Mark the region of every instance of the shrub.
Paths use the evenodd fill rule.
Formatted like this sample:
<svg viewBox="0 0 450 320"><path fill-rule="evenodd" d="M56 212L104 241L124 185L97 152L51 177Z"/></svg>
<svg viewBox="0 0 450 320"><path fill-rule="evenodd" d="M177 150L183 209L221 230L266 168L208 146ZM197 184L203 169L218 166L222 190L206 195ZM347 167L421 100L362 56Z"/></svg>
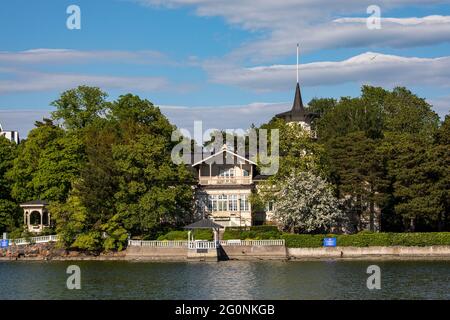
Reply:
<svg viewBox="0 0 450 320"><path fill-rule="evenodd" d="M283 234L282 237L286 242L286 247L322 247L324 237L337 237L337 246L353 246L357 247L380 246L421 246L444 245L450 245L450 232L411 233L379 233L361 232L357 234L347 235L326 235L322 234L318 235L302 234Z"/></svg>
<svg viewBox="0 0 450 320"><path fill-rule="evenodd" d="M76 239L72 244L70 247L93 252L94 251L99 251L101 246L101 234L98 232L93 231L91 232L90 232L78 235Z"/></svg>
<svg viewBox="0 0 450 320"><path fill-rule="evenodd" d="M323 237L324 239L325 235L320 235L300 234L283 234L282 237L285 241L287 247L299 248L302 247L321 247L323 242Z"/></svg>
<svg viewBox="0 0 450 320"><path fill-rule="evenodd" d="M186 231L171 231L167 233L158 237L157 240L163 241L164 240L187 240L188 238L188 232Z"/></svg>
<svg viewBox="0 0 450 320"><path fill-rule="evenodd" d="M157 240L161 241L168 240L187 240L188 238L188 231L184 230L183 231L179 230L174 230L176 231L171 231L163 235L158 237ZM192 231L192 236L193 234L195 240L205 240L212 241L213 239L213 234L212 230L208 229L198 229Z"/></svg>
<svg viewBox="0 0 450 320"><path fill-rule="evenodd" d="M239 239L243 240L250 239L258 240L273 239L280 239L281 233L276 226L262 225L264 226L240 227L226 227L223 237L224 240Z"/></svg>

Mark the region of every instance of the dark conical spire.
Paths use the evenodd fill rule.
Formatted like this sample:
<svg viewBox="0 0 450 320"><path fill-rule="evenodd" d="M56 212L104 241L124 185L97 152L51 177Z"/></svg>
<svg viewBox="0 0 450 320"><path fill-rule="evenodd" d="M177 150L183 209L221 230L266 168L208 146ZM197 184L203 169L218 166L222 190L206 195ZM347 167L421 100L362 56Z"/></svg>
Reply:
<svg viewBox="0 0 450 320"><path fill-rule="evenodd" d="M297 81L294 100L292 110L277 114L276 117L283 119L287 122L304 122L310 124L313 118L317 116L316 114L309 112L305 109L303 104L299 82L299 65L298 61L299 53L299 46L297 43L297 67L296 65L297 73Z"/></svg>
<svg viewBox="0 0 450 320"><path fill-rule="evenodd" d="M299 111L304 112L304 108L301 95L300 87L298 82L297 82L295 94L294 103L293 101L292 111Z"/></svg>

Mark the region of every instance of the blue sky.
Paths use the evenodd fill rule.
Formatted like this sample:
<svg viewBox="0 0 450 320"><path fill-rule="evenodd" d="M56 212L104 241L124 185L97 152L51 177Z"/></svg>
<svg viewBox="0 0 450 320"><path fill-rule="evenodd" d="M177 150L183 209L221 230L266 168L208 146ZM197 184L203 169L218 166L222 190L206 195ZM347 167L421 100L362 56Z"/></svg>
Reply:
<svg viewBox="0 0 450 320"><path fill-rule="evenodd" d="M3 1L0 11L0 122L5 129L18 129L23 137L37 120L51 111L49 104L63 91L80 84L101 86L114 100L120 94L132 92L150 100L161 107L164 112L177 126L191 128L194 120L203 120L204 127L243 128L269 120L274 113L287 110L292 102L295 80L295 44L300 43L300 80L305 103L314 97L358 96L360 86L366 83L391 88L398 85L406 86L430 102L441 117L450 112L450 0L376 0L381 12L381 29L369 30L366 25L367 9L374 1L358 0L165 0L51 0L29 1ZM78 5L81 10L81 30L69 30L66 26L68 5Z"/></svg>

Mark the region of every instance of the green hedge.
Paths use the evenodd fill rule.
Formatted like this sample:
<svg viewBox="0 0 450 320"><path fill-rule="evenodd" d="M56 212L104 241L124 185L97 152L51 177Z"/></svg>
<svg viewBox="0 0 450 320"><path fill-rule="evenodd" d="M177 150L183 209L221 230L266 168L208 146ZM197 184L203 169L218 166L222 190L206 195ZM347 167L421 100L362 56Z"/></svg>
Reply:
<svg viewBox="0 0 450 320"><path fill-rule="evenodd" d="M280 239L282 234L276 226L262 225L263 226L241 227L228 227L226 228L223 236L223 240L240 239L244 240L249 239L261 240L268 239Z"/></svg>
<svg viewBox="0 0 450 320"><path fill-rule="evenodd" d="M357 247L380 246L420 246L443 245L450 245L450 232L411 233L379 233L361 232L357 234L347 235L320 235L298 234L283 234L282 237L286 242L287 247L323 247L323 238L328 237L337 237L337 246L353 246Z"/></svg>
<svg viewBox="0 0 450 320"><path fill-rule="evenodd" d="M161 241L166 240L187 240L188 238L188 231L182 230L184 231L171 231L167 233L164 235L158 237L157 240ZM205 240L212 241L213 239L213 235L212 230L206 229L197 229L192 232L192 234L196 240Z"/></svg>

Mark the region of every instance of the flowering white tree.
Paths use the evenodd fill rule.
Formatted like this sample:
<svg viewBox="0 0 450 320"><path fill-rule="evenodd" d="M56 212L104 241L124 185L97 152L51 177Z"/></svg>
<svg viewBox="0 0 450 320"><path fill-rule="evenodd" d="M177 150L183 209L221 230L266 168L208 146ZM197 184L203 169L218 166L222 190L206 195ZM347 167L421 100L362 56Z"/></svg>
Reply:
<svg viewBox="0 0 450 320"><path fill-rule="evenodd" d="M296 229L306 232L319 231L328 231L331 227L335 226L346 217L339 207L339 202L332 192L331 185L327 183L324 179L309 172L300 172L298 173L292 173L285 181L282 185L275 204L274 217L287 229L292 231Z"/></svg>

